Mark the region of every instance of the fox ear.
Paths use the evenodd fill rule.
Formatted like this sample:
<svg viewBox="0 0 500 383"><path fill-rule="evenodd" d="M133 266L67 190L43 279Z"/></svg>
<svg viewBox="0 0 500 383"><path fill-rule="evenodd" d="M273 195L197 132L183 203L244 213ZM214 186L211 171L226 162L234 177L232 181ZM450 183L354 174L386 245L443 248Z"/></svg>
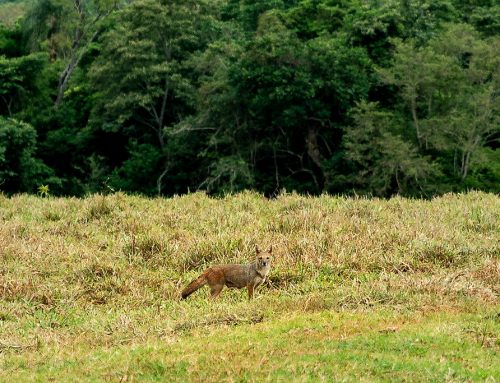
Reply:
<svg viewBox="0 0 500 383"><path fill-rule="evenodd" d="M261 251L257 245L255 246L256 254L259 254Z"/></svg>
<svg viewBox="0 0 500 383"><path fill-rule="evenodd" d="M271 245L268 250L267 252L270 253L272 253L272 245Z"/></svg>

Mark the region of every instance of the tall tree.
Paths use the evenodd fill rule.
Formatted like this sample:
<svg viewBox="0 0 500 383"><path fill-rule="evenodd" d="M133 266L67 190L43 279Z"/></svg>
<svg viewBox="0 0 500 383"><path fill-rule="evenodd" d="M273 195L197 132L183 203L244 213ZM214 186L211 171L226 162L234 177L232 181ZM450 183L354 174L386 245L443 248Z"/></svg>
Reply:
<svg viewBox="0 0 500 383"><path fill-rule="evenodd" d="M6 114L11 117L23 107L23 102L27 102L30 96L32 97L38 90L38 84L37 77L42 71L46 63L46 56L43 54L32 54L24 56L8 58L0 54L0 114Z"/></svg>
<svg viewBox="0 0 500 383"><path fill-rule="evenodd" d="M33 50L47 49L51 59L59 61L62 68L58 80L54 104L57 109L62 102L70 80L75 70L103 28L102 21L119 7L120 0L41 0L34 5L25 21L24 29L28 46Z"/></svg>
<svg viewBox="0 0 500 383"><path fill-rule="evenodd" d="M364 49L350 47L343 37L326 34L302 42L294 31L287 28L283 12L272 11L261 15L256 33L251 40L245 40L240 44L225 44L226 52L232 52L222 66L224 71L216 70L212 77L207 77L200 89L204 94L197 126L217 126L208 142L210 146L203 152L213 160L205 184L214 185L213 180L233 180L228 183L237 189L248 186L249 182L270 194L283 187L312 192L320 192L328 189L329 177L324 165L325 161L339 143L339 127L345 113L355 101L367 95L369 84L370 62Z"/></svg>
<svg viewBox="0 0 500 383"><path fill-rule="evenodd" d="M472 27L464 25L451 25L443 33L430 40L429 45L420 48L411 41L397 43L392 67L379 70L382 80L399 88L401 97L410 113L418 146L423 150L435 149L454 152L452 168L462 181L466 178L477 154L494 139L498 137L500 127L498 101L500 70L500 60L496 53L500 46L500 40L493 37L483 41Z"/></svg>
<svg viewBox="0 0 500 383"><path fill-rule="evenodd" d="M352 165L352 172L349 177L353 187L356 191L382 196L396 194L426 196L433 189L429 185L432 178L439 174L439 169L431 160L430 156L419 155L418 148L409 141L404 139L404 132L405 122L392 113L378 109L378 104L362 102L353 110L353 125L347 129L344 144L346 151L346 158Z"/></svg>
<svg viewBox="0 0 500 383"><path fill-rule="evenodd" d="M128 135L141 143L154 144L158 148L155 161L151 162L153 168L149 170L149 174L155 174L156 186L159 194L162 189L162 181L169 168L166 141L166 128L179 121L183 115L189 113L189 101L191 90L190 78L184 69L184 62L189 58L191 53L201 48L211 37L210 13L206 13L210 6L198 1L178 1L140 0L131 4L117 15L115 26L103 36L102 50L91 71L92 82L96 90L96 105L93 111L93 124L102 126L106 130L126 130ZM153 134L153 140L147 140L148 132Z"/></svg>

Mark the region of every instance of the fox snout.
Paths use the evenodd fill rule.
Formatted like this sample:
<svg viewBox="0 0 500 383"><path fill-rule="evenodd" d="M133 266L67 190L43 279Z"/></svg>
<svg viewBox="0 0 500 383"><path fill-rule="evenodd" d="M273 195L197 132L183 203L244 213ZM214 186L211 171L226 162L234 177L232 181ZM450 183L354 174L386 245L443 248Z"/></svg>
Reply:
<svg viewBox="0 0 500 383"><path fill-rule="evenodd" d="M270 246L268 250L264 251L263 251L256 246L257 263L259 267L266 267L270 265L272 254L272 246Z"/></svg>

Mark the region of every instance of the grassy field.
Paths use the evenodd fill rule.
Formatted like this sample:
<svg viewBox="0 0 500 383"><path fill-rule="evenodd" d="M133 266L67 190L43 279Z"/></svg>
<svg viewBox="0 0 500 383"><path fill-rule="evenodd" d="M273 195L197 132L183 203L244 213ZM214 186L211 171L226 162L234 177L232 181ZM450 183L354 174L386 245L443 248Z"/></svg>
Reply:
<svg viewBox="0 0 500 383"><path fill-rule="evenodd" d="M314 382L319 381L500 382L500 197L489 194L448 195L428 201L396 198L387 201L330 197L305 198L290 193L270 201L255 193L244 193L214 200L199 193L170 199L149 199L121 194L75 198L0 197L0 381L112 382L179 381L212 382ZM198 291L185 301L178 300L180 289L212 263L245 262L253 260L255 244L265 247L273 243L275 255L271 276L272 284L257 290L257 298L249 302L243 290L224 290L218 301L208 300L208 288Z"/></svg>

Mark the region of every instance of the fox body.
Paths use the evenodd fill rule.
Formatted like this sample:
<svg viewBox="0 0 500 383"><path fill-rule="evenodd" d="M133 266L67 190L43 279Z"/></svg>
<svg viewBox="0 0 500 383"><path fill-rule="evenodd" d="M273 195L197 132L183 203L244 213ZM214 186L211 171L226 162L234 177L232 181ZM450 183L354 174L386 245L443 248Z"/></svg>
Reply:
<svg viewBox="0 0 500 383"><path fill-rule="evenodd" d="M266 251L262 251L256 246L256 260L248 264L235 264L219 265L211 267L206 270L196 279L191 282L181 293L182 299L186 299L191 294L207 283L211 290L211 298L217 298L225 286L232 288L247 288L249 300L253 298L254 290L264 282L269 275L272 251L272 246Z"/></svg>

